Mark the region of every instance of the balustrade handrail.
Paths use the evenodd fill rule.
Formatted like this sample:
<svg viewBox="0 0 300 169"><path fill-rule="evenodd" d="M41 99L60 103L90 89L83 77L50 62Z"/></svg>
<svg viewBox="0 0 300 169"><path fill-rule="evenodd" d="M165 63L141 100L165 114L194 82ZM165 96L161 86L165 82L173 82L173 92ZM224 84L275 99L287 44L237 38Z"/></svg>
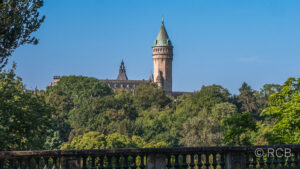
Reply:
<svg viewBox="0 0 300 169"><path fill-rule="evenodd" d="M280 148L290 148L294 151L300 151L300 144L295 144L291 145L273 145L251 146L212 146L190 147L182 147L160 148L128 148L106 149L100 149L78 150L45 150L23 151L0 151L0 160L21 157L27 156L25 157L47 156L51 157L56 156L56 157L67 156L74 156L107 155L112 155L116 154L123 155L138 155L159 154L172 155L183 154L198 153L196 152L207 153L216 153L239 152L245 152L245 153L254 151L258 148L264 149L273 148L273 149Z"/></svg>

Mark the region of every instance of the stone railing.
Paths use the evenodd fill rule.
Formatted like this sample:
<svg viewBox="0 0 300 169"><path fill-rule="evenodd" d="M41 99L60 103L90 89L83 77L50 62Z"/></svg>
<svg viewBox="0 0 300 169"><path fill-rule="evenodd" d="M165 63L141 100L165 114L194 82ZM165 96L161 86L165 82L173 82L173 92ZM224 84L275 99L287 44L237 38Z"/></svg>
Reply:
<svg viewBox="0 0 300 169"><path fill-rule="evenodd" d="M231 147L227 146L221 147L191 147L169 148L153 148L137 149L133 148L125 149L86 150L72 150L64 151L60 150L56 151L22 151L0 152L0 169L7 168L12 169L16 168L21 169L41 169L39 168L48 169L105 169L118 169L122 168L127 169L191 169L239 169L262 168L290 169L291 168L300 169L299 155L300 153L300 145L278 145L276 146L251 146Z"/></svg>

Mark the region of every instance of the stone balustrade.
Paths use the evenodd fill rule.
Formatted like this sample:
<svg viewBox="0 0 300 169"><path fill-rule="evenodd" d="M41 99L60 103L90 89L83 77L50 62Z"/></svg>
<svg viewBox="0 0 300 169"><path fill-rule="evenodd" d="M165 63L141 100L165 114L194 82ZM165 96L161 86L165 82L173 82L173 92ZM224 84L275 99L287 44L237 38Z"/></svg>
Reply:
<svg viewBox="0 0 300 169"><path fill-rule="evenodd" d="M142 148L111 149L97 150L75 150L37 151L20 151L0 152L0 169L12 169L16 168L21 169L41 169L39 168L48 169L120 169L178 169L244 169L261 168L292 169L290 168L300 169L300 163L299 159L300 151L300 145L278 145L274 146L227 146L205 147L189 147L167 148Z"/></svg>

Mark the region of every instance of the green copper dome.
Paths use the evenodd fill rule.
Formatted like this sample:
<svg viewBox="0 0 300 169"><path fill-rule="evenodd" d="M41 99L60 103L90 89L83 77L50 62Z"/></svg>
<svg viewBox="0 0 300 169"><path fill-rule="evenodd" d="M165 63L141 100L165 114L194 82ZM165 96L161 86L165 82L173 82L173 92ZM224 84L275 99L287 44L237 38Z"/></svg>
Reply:
<svg viewBox="0 0 300 169"><path fill-rule="evenodd" d="M160 30L156 39L154 42L154 46L172 46L171 40L169 38L166 30L164 24L164 20L162 20L162 24L160 28Z"/></svg>

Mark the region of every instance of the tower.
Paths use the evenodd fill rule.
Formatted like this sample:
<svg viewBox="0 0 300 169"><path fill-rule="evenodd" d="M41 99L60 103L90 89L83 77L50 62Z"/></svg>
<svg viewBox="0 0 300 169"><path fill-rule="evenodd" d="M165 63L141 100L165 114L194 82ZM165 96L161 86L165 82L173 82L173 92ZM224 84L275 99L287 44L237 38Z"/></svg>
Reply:
<svg viewBox="0 0 300 169"><path fill-rule="evenodd" d="M173 47L171 41L168 36L167 32L164 25L164 20L162 20L162 24L161 26L157 37L152 48L153 49L153 53L154 75L154 82L158 84L158 86L162 87L168 94L171 94L172 90L172 69L173 51Z"/></svg>
<svg viewBox="0 0 300 169"><path fill-rule="evenodd" d="M128 80L126 73L125 65L124 64L124 63L122 59L121 64L119 69L119 73L117 79L118 80Z"/></svg>

